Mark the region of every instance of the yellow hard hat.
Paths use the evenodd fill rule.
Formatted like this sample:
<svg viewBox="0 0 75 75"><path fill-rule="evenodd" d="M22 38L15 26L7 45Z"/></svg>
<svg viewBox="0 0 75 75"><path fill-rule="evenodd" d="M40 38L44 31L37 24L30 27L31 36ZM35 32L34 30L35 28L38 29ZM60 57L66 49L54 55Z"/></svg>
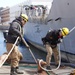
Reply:
<svg viewBox="0 0 75 75"><path fill-rule="evenodd" d="M28 20L28 16L25 14L21 14L21 16L24 20L25 21L27 22Z"/></svg>
<svg viewBox="0 0 75 75"><path fill-rule="evenodd" d="M62 35L65 36L69 34L69 29L65 27L61 29Z"/></svg>

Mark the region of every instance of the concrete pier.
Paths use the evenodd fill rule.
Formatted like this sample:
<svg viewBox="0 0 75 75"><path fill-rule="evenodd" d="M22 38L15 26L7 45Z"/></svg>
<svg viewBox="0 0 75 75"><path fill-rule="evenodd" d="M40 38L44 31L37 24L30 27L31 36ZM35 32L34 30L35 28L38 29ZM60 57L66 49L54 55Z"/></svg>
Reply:
<svg viewBox="0 0 75 75"><path fill-rule="evenodd" d="M23 66L18 68L24 72L24 74L20 74L21 75L37 75L37 68L34 67L36 66L23 65L25 66L21 65ZM7 66L5 65L1 67L0 70L0 75L10 75L10 66ZM18 74L18 75L19 75L19 74Z"/></svg>
<svg viewBox="0 0 75 75"><path fill-rule="evenodd" d="M20 66L20 71L21 69L24 73L25 74L20 74L21 75L45 75L41 73L37 73L37 65L35 64L23 64L21 65ZM47 72L50 73L47 75L51 74L49 75L70 75L72 72L73 70L74 69L68 66L64 67L66 68L60 68L57 70L51 72ZM10 75L10 66L4 65L0 68L0 75ZM53 68L55 68L54 65ZM19 75L19 74L18 74L18 75Z"/></svg>

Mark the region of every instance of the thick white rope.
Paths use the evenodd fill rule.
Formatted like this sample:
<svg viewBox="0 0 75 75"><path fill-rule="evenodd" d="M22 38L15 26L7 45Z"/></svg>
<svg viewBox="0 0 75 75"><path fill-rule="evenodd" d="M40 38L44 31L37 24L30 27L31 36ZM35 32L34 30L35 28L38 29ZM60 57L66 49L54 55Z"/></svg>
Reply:
<svg viewBox="0 0 75 75"><path fill-rule="evenodd" d="M37 63L37 61L35 57L30 48L29 49L29 50L32 56L36 63ZM22 38L23 41L26 46L29 46L25 40L26 39Z"/></svg>
<svg viewBox="0 0 75 75"><path fill-rule="evenodd" d="M19 38L18 36L13 46L9 52L6 57L3 61L1 65L0 63L0 67L2 67L2 66L5 62L13 50Z"/></svg>
<svg viewBox="0 0 75 75"><path fill-rule="evenodd" d="M44 69L41 65L42 60L39 61L39 65L43 70L48 71L54 71L59 69L61 62L61 57L60 50L60 46L59 49L59 64L57 68L55 69L49 70L45 68ZM70 31L69 34L75 29L75 25ZM65 38L65 37L64 36L64 38Z"/></svg>
<svg viewBox="0 0 75 75"><path fill-rule="evenodd" d="M60 48L60 44L59 47L59 64L57 68L55 69L53 69L49 70L41 66L41 64L42 60L39 61L39 65L43 70L48 71L54 71L59 69L61 63L61 59Z"/></svg>
<svg viewBox="0 0 75 75"><path fill-rule="evenodd" d="M75 25L70 31L69 33L70 33L75 29Z"/></svg>

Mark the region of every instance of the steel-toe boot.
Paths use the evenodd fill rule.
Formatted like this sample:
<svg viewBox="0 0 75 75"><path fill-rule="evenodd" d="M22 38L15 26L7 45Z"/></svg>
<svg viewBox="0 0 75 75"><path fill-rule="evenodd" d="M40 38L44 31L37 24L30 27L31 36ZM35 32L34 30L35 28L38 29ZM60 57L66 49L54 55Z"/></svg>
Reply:
<svg viewBox="0 0 75 75"><path fill-rule="evenodd" d="M23 74L24 72L19 70L19 67L16 67L15 70L16 73L19 74Z"/></svg>

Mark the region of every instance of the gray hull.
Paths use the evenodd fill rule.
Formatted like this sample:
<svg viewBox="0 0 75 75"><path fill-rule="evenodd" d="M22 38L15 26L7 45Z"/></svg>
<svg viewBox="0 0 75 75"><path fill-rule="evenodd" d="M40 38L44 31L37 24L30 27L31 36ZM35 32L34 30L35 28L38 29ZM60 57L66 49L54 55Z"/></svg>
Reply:
<svg viewBox="0 0 75 75"><path fill-rule="evenodd" d="M46 51L43 46L43 44L41 40L41 38L45 36L48 31L48 30L53 29L58 29L63 27L67 27L71 30L75 25L75 6L74 8L75 4L75 0L53 0L51 8L49 14L47 18L43 20L39 20L39 19L35 21L35 19L31 21L26 24L24 29L25 31L25 40L26 38L28 42L29 42L38 48L39 48L44 51ZM74 33L75 35L75 30L73 30L68 36L64 38L62 43L60 44L60 48L61 52L65 52L67 53L70 60L71 61L72 61L72 57L74 62L75 62L74 58L75 52L75 37ZM73 56L70 56L71 55Z"/></svg>

